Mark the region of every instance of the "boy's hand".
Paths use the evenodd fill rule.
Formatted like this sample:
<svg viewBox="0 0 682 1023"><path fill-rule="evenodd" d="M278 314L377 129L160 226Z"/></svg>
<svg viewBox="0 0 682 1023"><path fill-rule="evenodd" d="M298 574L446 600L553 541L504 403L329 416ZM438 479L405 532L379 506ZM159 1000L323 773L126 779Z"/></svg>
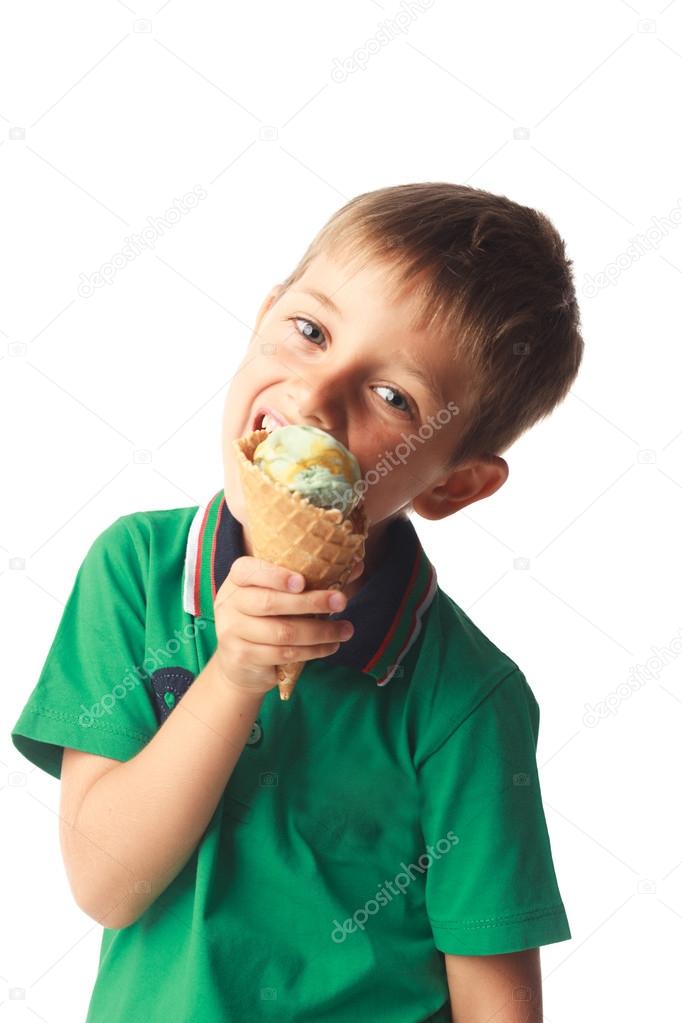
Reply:
<svg viewBox="0 0 682 1023"><path fill-rule="evenodd" d="M294 592L287 585L293 573L303 583L302 576L265 560L243 555L233 562L230 572L218 591L214 602L217 642L216 659L225 683L242 691L264 694L278 684L274 665L325 657L335 652L343 641L353 635L350 623L325 620L329 614L343 610L348 602L344 593L335 589ZM347 583L356 580L364 570L364 560L355 564ZM332 595L343 598L340 606L331 606L329 602ZM348 624L351 630L347 636L343 635L343 624Z"/></svg>

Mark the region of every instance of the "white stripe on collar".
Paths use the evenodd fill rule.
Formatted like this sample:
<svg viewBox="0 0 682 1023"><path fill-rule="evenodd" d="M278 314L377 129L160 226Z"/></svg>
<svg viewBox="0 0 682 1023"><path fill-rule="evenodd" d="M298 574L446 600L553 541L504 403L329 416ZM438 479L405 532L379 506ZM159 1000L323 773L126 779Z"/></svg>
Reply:
<svg viewBox="0 0 682 1023"><path fill-rule="evenodd" d="M195 600L195 582L199 571L198 558L198 547L201 528L207 509L213 498L198 507L190 527L186 549L184 568L183 609L194 617L197 611Z"/></svg>

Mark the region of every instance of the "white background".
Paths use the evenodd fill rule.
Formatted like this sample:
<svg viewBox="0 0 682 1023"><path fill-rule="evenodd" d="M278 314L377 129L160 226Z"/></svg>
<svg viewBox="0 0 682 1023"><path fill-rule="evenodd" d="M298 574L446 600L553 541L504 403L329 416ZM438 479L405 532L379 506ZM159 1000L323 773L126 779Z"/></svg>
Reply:
<svg viewBox="0 0 682 1023"><path fill-rule="evenodd" d="M499 493L440 523L411 516L445 590L522 668L542 707L538 761L555 866L574 939L542 948L546 1018L551 1023L582 1019L632 1021L678 1016L682 904L679 735L682 722L679 584L682 498L679 293L682 258L679 98L682 81L682 2L432 3L423 10L392 2L218 4L183 0L40 3L15 1L0 12L0 406L3 418L0 589L4 638L0 802L3 816L0 1020L83 1020L96 970L101 928L74 906L61 861L57 832L58 783L18 755L8 735L39 674L80 562L96 536L120 514L203 503L222 486L220 431L223 398L266 291L289 272L322 223L351 196L389 184L444 179L499 192L548 214L566 240L581 304L586 353L579 376L564 404L505 453L511 476ZM84 298L77 288L145 227L199 184L208 196L103 287ZM604 719L585 714L600 703L611 708ZM611 284L593 284L611 264ZM387 22L395 39L377 42ZM638 235L637 259L627 252Z"/></svg>

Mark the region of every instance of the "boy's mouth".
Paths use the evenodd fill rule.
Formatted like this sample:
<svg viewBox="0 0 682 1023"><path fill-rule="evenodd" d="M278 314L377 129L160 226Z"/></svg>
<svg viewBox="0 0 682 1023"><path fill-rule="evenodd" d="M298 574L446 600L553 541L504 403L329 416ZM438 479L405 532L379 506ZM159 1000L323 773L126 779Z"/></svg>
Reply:
<svg viewBox="0 0 682 1023"><path fill-rule="evenodd" d="M268 433L279 427L289 425L286 420L273 410L260 408L253 421L252 430L266 429Z"/></svg>

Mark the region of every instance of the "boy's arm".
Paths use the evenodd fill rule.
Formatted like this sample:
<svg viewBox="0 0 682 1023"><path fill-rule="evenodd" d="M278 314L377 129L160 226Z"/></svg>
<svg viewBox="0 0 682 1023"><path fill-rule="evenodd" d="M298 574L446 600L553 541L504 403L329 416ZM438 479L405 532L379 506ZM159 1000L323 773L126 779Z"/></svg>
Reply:
<svg viewBox="0 0 682 1023"><path fill-rule="evenodd" d="M103 772L87 789L79 805L62 809L60 824L60 839L68 876L80 908L104 926L116 929L131 925L155 901L185 865L201 839L243 749L262 702L263 694L238 691L226 684L214 654L148 744L136 756Z"/></svg>
<svg viewBox="0 0 682 1023"><path fill-rule="evenodd" d="M453 1023L542 1023L542 989L539 947L518 952L494 955L465 956L445 953L445 963L448 982Z"/></svg>

